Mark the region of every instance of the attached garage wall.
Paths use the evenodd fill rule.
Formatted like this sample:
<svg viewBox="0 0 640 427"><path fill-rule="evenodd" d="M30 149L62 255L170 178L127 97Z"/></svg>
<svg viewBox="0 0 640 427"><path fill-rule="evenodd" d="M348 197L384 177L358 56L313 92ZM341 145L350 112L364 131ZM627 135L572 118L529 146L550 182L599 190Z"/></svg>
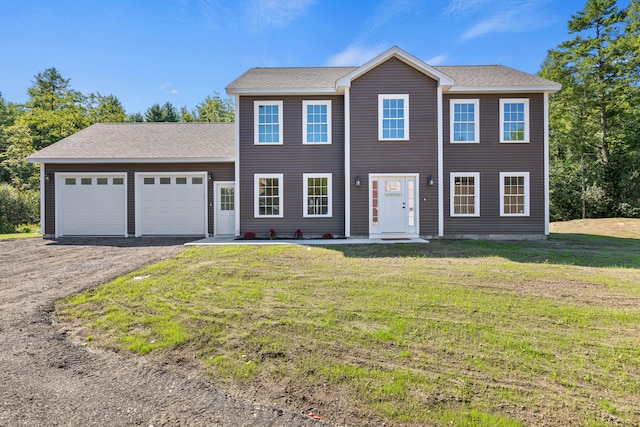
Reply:
<svg viewBox="0 0 640 427"><path fill-rule="evenodd" d="M234 163L137 163L123 164L45 164L45 174L62 172L83 173L90 173L127 172L127 232L129 236L135 236L135 172L180 172L203 171L213 174L213 181L234 181L235 177ZM45 226L44 235L52 238L55 234L55 180L45 181ZM214 235L214 215L213 204L214 196L212 183L208 183L207 193L208 203L208 234Z"/></svg>

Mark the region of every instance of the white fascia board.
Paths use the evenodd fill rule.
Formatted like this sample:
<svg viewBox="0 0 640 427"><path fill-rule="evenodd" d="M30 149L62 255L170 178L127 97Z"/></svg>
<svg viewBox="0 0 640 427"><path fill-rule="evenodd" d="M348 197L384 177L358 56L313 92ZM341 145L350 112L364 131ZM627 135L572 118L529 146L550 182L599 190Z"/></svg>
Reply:
<svg viewBox="0 0 640 427"><path fill-rule="evenodd" d="M228 90L227 94L231 96L236 96L240 95L245 96L280 95L326 95L339 93L336 87L331 87L329 88L264 88L236 89Z"/></svg>
<svg viewBox="0 0 640 427"><path fill-rule="evenodd" d="M224 163L235 162L235 158L233 157L227 158L27 158L29 163L67 164L94 164L117 163L202 163Z"/></svg>
<svg viewBox="0 0 640 427"><path fill-rule="evenodd" d="M559 91L561 88L561 84L556 86L481 86L473 87L453 86L444 91L451 93L515 93L530 92L551 93Z"/></svg>
<svg viewBox="0 0 640 427"><path fill-rule="evenodd" d="M396 46L394 46L338 80L336 87L350 87L351 81L371 70L392 57L396 58L438 81L439 85L444 86L449 86L454 84L454 80L447 75L437 70L426 63L401 49Z"/></svg>

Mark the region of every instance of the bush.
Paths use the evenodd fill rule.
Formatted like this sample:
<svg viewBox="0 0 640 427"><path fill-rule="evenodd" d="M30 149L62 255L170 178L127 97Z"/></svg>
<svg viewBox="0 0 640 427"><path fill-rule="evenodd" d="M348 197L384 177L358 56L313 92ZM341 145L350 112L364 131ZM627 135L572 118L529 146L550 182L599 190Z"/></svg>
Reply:
<svg viewBox="0 0 640 427"><path fill-rule="evenodd" d="M243 239L246 240L253 240L257 237L256 236L255 232L246 232L245 234L244 232Z"/></svg>
<svg viewBox="0 0 640 427"><path fill-rule="evenodd" d="M0 232L5 233L9 232L13 233L18 226L22 224L31 224L39 222L40 211L40 199L38 190L28 190L20 191L9 184L5 183L0 183Z"/></svg>

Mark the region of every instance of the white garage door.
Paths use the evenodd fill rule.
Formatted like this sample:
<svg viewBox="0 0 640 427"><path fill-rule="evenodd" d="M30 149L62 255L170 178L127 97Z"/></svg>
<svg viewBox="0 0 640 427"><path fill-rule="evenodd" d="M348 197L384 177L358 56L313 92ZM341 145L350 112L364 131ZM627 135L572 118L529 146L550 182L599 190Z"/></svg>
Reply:
<svg viewBox="0 0 640 427"><path fill-rule="evenodd" d="M207 175L204 171L196 173L136 173L136 236L147 235L207 235Z"/></svg>
<svg viewBox="0 0 640 427"><path fill-rule="evenodd" d="M57 173L55 177L56 183L56 236L109 235L126 236L126 174L63 174Z"/></svg>

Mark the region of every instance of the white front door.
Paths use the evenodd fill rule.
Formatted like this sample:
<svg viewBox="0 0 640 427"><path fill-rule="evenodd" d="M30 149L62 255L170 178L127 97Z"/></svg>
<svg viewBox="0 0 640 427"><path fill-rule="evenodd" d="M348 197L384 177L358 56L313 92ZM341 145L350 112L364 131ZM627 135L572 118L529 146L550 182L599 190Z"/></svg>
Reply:
<svg viewBox="0 0 640 427"><path fill-rule="evenodd" d="M370 237L404 237L417 236L418 232L417 221L417 175L379 176L370 176Z"/></svg>
<svg viewBox="0 0 640 427"><path fill-rule="evenodd" d="M216 215L214 219L216 232L215 235L227 236L231 236L235 234L235 184L232 182L215 182Z"/></svg>

